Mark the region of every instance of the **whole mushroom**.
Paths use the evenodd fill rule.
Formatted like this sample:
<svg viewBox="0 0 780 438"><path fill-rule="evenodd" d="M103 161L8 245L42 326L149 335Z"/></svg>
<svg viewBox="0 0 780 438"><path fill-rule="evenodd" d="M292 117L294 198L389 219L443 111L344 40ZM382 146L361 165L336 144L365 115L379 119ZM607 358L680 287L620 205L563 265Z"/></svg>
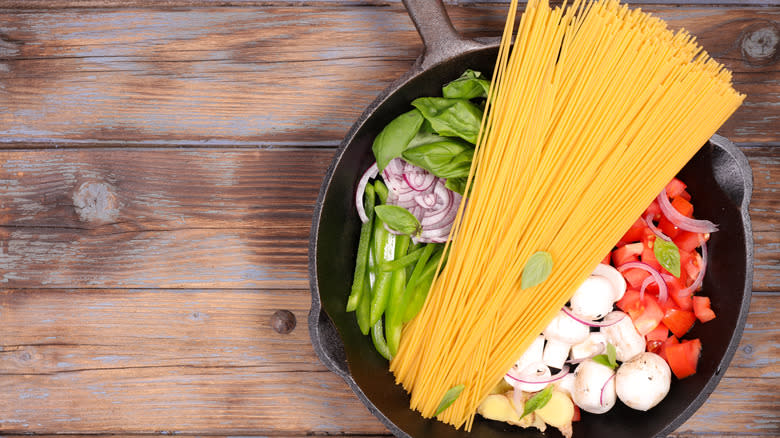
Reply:
<svg viewBox="0 0 780 438"><path fill-rule="evenodd" d="M637 410L646 411L657 405L669 392L671 381L671 371L666 361L658 355L650 352L644 352L623 363L618 370L616 376L616 392L621 401L628 406Z"/></svg>
<svg viewBox="0 0 780 438"><path fill-rule="evenodd" d="M570 300L570 306L573 313L578 316L590 320L597 320L602 318L612 310L614 298L617 294L611 281L605 277L594 275L590 275L576 291Z"/></svg>
<svg viewBox="0 0 780 438"><path fill-rule="evenodd" d="M581 409L594 414L601 414L610 410L616 404L616 389L614 376L614 372L611 368L591 360L587 360L579 364L575 372L574 389L571 394L573 400Z"/></svg>
<svg viewBox="0 0 780 438"><path fill-rule="evenodd" d="M543 359L544 363L551 367L561 369L568 357L571 346L579 343L585 340L589 334L589 327L572 318L563 311L560 311L545 329L543 334L547 341L543 353Z"/></svg>

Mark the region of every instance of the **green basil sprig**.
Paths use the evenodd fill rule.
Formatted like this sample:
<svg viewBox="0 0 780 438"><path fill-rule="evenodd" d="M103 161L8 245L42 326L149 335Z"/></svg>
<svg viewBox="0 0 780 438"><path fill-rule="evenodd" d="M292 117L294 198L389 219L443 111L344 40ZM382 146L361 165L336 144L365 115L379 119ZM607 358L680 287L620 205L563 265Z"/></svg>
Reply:
<svg viewBox="0 0 780 438"><path fill-rule="evenodd" d="M681 265L679 248L677 246L674 242L658 238L656 238L654 242L654 255L663 268L679 279L681 272Z"/></svg>
<svg viewBox="0 0 780 438"><path fill-rule="evenodd" d="M491 82L484 78L481 72L468 69L457 79L445 85L442 90L444 97L449 98L471 99L476 98L486 98L488 94Z"/></svg>
<svg viewBox="0 0 780 438"><path fill-rule="evenodd" d="M521 284L521 289L524 290L536 286L545 280L550 274L552 269L553 263L552 257L550 253L545 251L539 251L531 255L524 268L522 273Z"/></svg>
<svg viewBox="0 0 780 438"><path fill-rule="evenodd" d="M471 143L476 144L483 113L482 109L466 99L454 99L434 97L424 97L413 100L412 105L419 110L435 131L440 135L446 136L459 137Z"/></svg>
<svg viewBox="0 0 780 438"><path fill-rule="evenodd" d="M375 207L375 214L393 230L408 235L417 235L421 230L421 225L415 216L407 210L401 207L393 205L380 205Z"/></svg>
<svg viewBox="0 0 780 438"><path fill-rule="evenodd" d="M615 346L608 342L606 349L607 353L598 355L593 357L592 360L598 363L608 367L614 370L618 366L616 358L616 350Z"/></svg>
<svg viewBox="0 0 780 438"><path fill-rule="evenodd" d="M453 404L465 388L465 385L459 384L448 390L444 395L436 411L435 416L437 416Z"/></svg>
<svg viewBox="0 0 780 438"><path fill-rule="evenodd" d="M542 408L549 402L552 397L553 387L552 385L549 385L541 391L537 393L526 401L524 405L523 413L520 418L522 418L534 411Z"/></svg>

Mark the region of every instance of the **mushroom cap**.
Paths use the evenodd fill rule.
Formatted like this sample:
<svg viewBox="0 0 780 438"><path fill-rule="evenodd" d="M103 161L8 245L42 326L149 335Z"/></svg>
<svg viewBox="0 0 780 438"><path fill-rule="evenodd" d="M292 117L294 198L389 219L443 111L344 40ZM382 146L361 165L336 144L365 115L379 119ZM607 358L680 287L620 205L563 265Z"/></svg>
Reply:
<svg viewBox="0 0 780 438"><path fill-rule="evenodd" d="M667 394L670 388L671 380L671 371L666 361L658 355L650 352L644 352L621 365L616 374L616 389L617 395L624 404L636 410L646 411L657 405Z"/></svg>
<svg viewBox="0 0 780 438"><path fill-rule="evenodd" d="M592 360L588 360L579 364L575 373L574 389L572 393L572 398L576 405L587 412L597 414L601 414L610 410L615 404L617 399L615 381L612 377L614 372L611 368L598 363Z"/></svg>
<svg viewBox="0 0 780 438"><path fill-rule="evenodd" d="M613 283L605 277L595 275L591 275L579 287L570 300L571 309L574 314L583 318L591 320L601 319L612 310L613 306L614 298L618 293L615 289Z"/></svg>

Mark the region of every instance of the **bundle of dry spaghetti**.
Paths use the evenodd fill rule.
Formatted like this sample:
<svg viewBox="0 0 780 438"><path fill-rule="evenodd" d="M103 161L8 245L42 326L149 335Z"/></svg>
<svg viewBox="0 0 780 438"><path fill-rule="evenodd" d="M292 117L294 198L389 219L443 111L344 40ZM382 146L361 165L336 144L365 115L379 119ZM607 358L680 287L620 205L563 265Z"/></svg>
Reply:
<svg viewBox="0 0 780 438"><path fill-rule="evenodd" d="M432 418L446 391L458 385L466 386L454 404L437 416L441 421L470 430L477 406L653 199L741 103L744 97L731 87L731 74L706 54L685 31L671 32L662 20L613 0L577 1L569 7L550 8L546 0L530 0L519 22L511 51L517 5L512 0L469 182L471 190L467 207L461 209L451 236L448 261L435 280L422 311L404 330L398 354L390 364L397 381L411 393L411 407ZM537 286L521 290L521 275L530 255L545 250L554 258L550 277Z"/></svg>

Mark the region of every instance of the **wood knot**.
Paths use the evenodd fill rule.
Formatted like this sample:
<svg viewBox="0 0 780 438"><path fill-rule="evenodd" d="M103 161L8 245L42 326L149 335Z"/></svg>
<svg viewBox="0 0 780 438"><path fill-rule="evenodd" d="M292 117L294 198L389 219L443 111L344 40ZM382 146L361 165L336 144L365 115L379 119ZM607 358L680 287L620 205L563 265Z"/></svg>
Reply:
<svg viewBox="0 0 780 438"><path fill-rule="evenodd" d="M775 23L766 21L752 24L743 31L741 42L741 50L743 58L748 64L755 65L764 65L772 63L777 58L778 52L778 45L780 42L780 31Z"/></svg>
<svg viewBox="0 0 780 438"><path fill-rule="evenodd" d="M112 189L108 184L99 182L85 182L78 187L73 196L73 204L81 220L87 222L99 224L115 222L119 214L119 207L117 199Z"/></svg>
<svg viewBox="0 0 780 438"><path fill-rule="evenodd" d="M296 326L296 320L295 315L291 312L287 310L277 310L272 316L271 320L271 324L274 330L278 333L283 334L287 334L293 331Z"/></svg>

